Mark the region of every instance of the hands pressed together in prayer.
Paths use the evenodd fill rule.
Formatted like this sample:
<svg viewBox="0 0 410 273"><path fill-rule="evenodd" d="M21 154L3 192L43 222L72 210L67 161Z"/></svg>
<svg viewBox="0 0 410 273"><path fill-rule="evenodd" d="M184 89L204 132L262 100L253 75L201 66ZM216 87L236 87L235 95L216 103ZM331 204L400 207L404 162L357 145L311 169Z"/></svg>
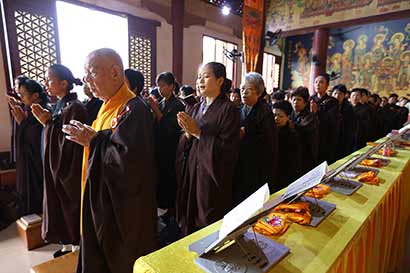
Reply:
<svg viewBox="0 0 410 273"><path fill-rule="evenodd" d="M240 127L240 139L243 139L245 137L246 133L245 127Z"/></svg>
<svg viewBox="0 0 410 273"><path fill-rule="evenodd" d="M11 112L14 118L18 124L19 124L28 117L28 113L22 109L21 104L22 103L15 98L6 94L6 95L8 102L9 105L11 109Z"/></svg>
<svg viewBox="0 0 410 273"><path fill-rule="evenodd" d="M51 115L50 111L49 111L38 104L32 104L31 108L32 110L32 112L36 119L44 126L46 125L49 120L51 120L52 115Z"/></svg>
<svg viewBox="0 0 410 273"><path fill-rule="evenodd" d="M70 140L84 146L88 147L90 144L93 138L96 136L97 132L91 127L76 120L72 120L71 119L70 124L67 124L63 125L62 131L66 134L66 139Z"/></svg>
<svg viewBox="0 0 410 273"><path fill-rule="evenodd" d="M187 133L199 139L200 137L201 130L195 119L194 119L186 113L184 112L179 112L177 115L177 121L180 127Z"/></svg>
<svg viewBox="0 0 410 273"><path fill-rule="evenodd" d="M310 111L313 113L317 113L318 109L317 103L316 102L312 100L310 103Z"/></svg>
<svg viewBox="0 0 410 273"><path fill-rule="evenodd" d="M159 102L154 98L152 96L148 96L147 95L146 100L155 114L155 115L158 121L159 120L161 119L163 115L161 111L159 106Z"/></svg>

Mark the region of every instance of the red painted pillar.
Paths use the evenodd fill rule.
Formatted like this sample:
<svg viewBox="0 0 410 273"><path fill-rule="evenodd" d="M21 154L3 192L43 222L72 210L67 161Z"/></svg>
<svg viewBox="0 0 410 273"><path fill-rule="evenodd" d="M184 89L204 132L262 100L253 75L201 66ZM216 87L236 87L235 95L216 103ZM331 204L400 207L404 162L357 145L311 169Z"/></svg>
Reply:
<svg viewBox="0 0 410 273"><path fill-rule="evenodd" d="M310 78L310 84L309 89L310 95L314 95L314 80L316 77L318 75L326 72L326 66L328 46L329 36L329 29L325 28L315 29L314 33L312 49L312 58Z"/></svg>
<svg viewBox="0 0 410 273"><path fill-rule="evenodd" d="M173 62L172 63L173 73L177 81L182 85L183 67L183 42L184 20L184 14L185 8L184 6L185 0L172 0L172 8L171 12L172 24L172 58Z"/></svg>

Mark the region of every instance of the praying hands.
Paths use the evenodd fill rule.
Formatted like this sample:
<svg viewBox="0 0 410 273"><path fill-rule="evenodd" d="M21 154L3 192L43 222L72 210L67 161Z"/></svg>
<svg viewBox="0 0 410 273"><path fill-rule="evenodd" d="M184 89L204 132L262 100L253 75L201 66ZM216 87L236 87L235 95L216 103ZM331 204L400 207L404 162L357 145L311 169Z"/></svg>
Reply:
<svg viewBox="0 0 410 273"><path fill-rule="evenodd" d="M63 125L62 131L66 134L66 139L70 140L84 146L88 147L93 139L97 133L93 128L76 120L72 120L71 119L70 124L67 124Z"/></svg>
<svg viewBox="0 0 410 273"><path fill-rule="evenodd" d="M177 121L179 125L184 131L190 135L194 136L195 138L200 139L200 135L201 131L195 119L194 119L186 113L184 112L179 112L177 115Z"/></svg>

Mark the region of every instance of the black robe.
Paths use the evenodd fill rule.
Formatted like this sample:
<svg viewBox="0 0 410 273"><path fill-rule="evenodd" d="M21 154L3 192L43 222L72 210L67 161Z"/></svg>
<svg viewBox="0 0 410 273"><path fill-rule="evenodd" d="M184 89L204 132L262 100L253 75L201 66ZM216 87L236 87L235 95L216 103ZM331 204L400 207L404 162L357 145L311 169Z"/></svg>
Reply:
<svg viewBox="0 0 410 273"><path fill-rule="evenodd" d="M278 182L276 186L275 191L279 190L286 187L297 179L305 173L301 173L301 156L300 141L296 130L290 127L288 122L285 127L278 127L278 173L277 180Z"/></svg>
<svg viewBox="0 0 410 273"><path fill-rule="evenodd" d="M295 128L298 134L300 143L301 163L301 174L305 174L312 169L317 166L318 162L319 131L319 122L316 114L312 113L306 108L298 114L294 110L291 114L291 121L295 124Z"/></svg>
<svg viewBox="0 0 410 273"><path fill-rule="evenodd" d="M371 122L372 117L369 108L364 105L360 103L353 107L355 115L356 125L355 140L354 151L355 151L364 147L365 147L367 142L372 140L371 139L372 135L371 134Z"/></svg>
<svg viewBox="0 0 410 273"><path fill-rule="evenodd" d="M336 160L340 159L352 153L353 152L355 136L356 126L355 116L354 114L353 107L345 98L340 106L339 104L339 109L341 118L340 127L336 151Z"/></svg>
<svg viewBox="0 0 410 273"><path fill-rule="evenodd" d="M391 108L389 104L388 104L379 109L380 116L382 117L382 121L383 127L382 126L383 134L384 136L391 132L395 127L396 129L397 117L397 112Z"/></svg>
<svg viewBox="0 0 410 273"><path fill-rule="evenodd" d="M44 149L43 154L44 162L43 166L44 178L44 193L43 214L42 237L47 241L52 243L73 244L78 245L80 237L80 202L83 147L65 138L65 134L62 131L62 126L74 119L84 123L88 120L87 112L83 104L77 100L77 95L74 93L70 93L56 103L53 113L52 120L47 123L43 132Z"/></svg>
<svg viewBox="0 0 410 273"><path fill-rule="evenodd" d="M318 109L317 113L319 121L319 146L318 157L319 163L325 161L329 164L333 163L336 159L336 149L338 137L339 133L340 119L338 108L338 101L334 98L326 94L320 98L316 94L310 98L317 103Z"/></svg>
<svg viewBox="0 0 410 273"><path fill-rule="evenodd" d="M198 123L201 129L200 139L191 136L187 138L185 134L181 135L177 153L177 177L178 181L176 209L178 222L182 228L182 233L186 235L206 226L222 218L232 207L232 186L234 171L239 152L240 142L239 134L240 120L238 109L227 99L226 95L220 94L213 102L203 115L204 102L196 104L189 113Z"/></svg>
<svg viewBox="0 0 410 273"><path fill-rule="evenodd" d="M177 122L177 117L178 112L184 111L185 107L179 99L178 100L173 94L168 101L164 98L159 105L163 116L155 125L155 143L158 172L157 203L159 208L175 208L176 192L176 171L175 166L176 154L179 138L182 132L180 127Z"/></svg>
<svg viewBox="0 0 410 273"><path fill-rule="evenodd" d="M30 109L26 109L29 116L18 125L16 125L16 171L16 189L21 199L22 203L21 213L24 215L32 214L33 213L42 214L43 202L43 171L41 153L41 138L43 127L41 123L35 118ZM46 105L41 105L47 109Z"/></svg>
<svg viewBox="0 0 410 273"><path fill-rule="evenodd" d="M235 171L234 182L233 186L234 200L236 205L245 199L267 182L271 190L277 189L276 171L277 169L277 133L273 115L271 109L262 97L260 98L246 117L245 112L246 107L244 104L241 109L241 121L240 126L245 128L245 135L241 140L239 156Z"/></svg>
<svg viewBox="0 0 410 273"><path fill-rule="evenodd" d="M103 103L103 101L97 98L94 97L89 100L84 102L84 104L87 110L88 116L88 120L87 124L90 125L91 125L96 118L101 107Z"/></svg>
<svg viewBox="0 0 410 273"><path fill-rule="evenodd" d="M156 210L155 191L156 175L154 145L153 120L149 107L143 102L142 98L138 96L130 100L121 112L117 128L99 131L90 144L87 173L83 204L81 253L77 272L120 273L127 273L132 272L133 264L139 257L155 250L157 245L156 236Z"/></svg>

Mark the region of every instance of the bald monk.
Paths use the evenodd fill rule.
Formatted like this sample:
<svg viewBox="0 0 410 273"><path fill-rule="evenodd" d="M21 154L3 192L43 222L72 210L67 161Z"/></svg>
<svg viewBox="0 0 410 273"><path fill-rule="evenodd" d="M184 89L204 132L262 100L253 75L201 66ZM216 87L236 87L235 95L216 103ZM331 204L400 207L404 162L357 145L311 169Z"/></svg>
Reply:
<svg viewBox="0 0 410 273"><path fill-rule="evenodd" d="M122 273L131 272L134 261L140 256L156 249L156 232L155 173L153 125L153 117L148 107L140 97L136 97L127 87L124 82L124 71L121 59L117 53L110 49L100 49L91 53L87 58L85 67L86 73L86 80L95 96L103 100L104 102L92 127L74 120L63 129L69 139L84 146L87 152L83 168L86 172L83 199L81 249L77 272Z"/></svg>

